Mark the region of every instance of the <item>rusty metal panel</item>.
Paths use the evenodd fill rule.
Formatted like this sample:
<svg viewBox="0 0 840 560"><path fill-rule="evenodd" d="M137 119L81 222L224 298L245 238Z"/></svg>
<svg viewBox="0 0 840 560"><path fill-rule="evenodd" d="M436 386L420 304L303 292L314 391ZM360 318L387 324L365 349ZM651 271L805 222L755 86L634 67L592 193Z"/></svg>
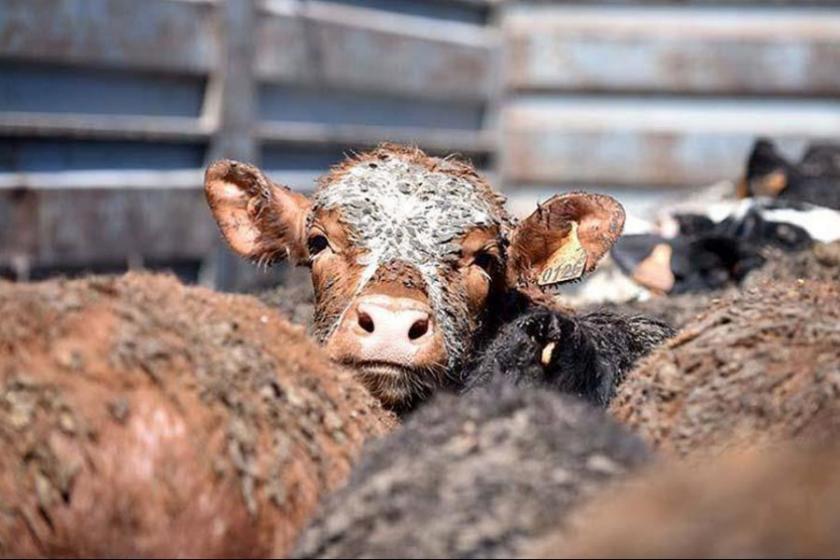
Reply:
<svg viewBox="0 0 840 560"><path fill-rule="evenodd" d="M129 115L159 117L189 117L198 118L201 114L206 82L205 77L145 72L127 72L117 69L87 68L29 61L7 61L0 61L0 112L68 113L96 115Z"/></svg>
<svg viewBox="0 0 840 560"><path fill-rule="evenodd" d="M767 9L744 7L737 9L695 7L681 8L653 8L649 6L584 8L557 5L511 9L503 19L508 87L516 89L541 89L597 91L633 91L752 94L830 95L840 93L840 11L823 9Z"/></svg>
<svg viewBox="0 0 840 560"><path fill-rule="evenodd" d="M119 170L172 170L195 169L204 165L206 142L173 142L158 140L153 142L144 140L81 139L0 136L0 189L5 181L4 176L10 173L15 181L20 173L63 172L70 174L87 171L98 171L114 174L115 179L122 179ZM42 185L34 183L35 188ZM69 183L68 188L75 185Z"/></svg>
<svg viewBox="0 0 840 560"><path fill-rule="evenodd" d="M46 191L42 193L39 211L39 261L44 263L57 262L80 262L102 260L120 260L132 255L163 260L188 259L207 254L218 239L218 230L206 207L202 190L98 190ZM69 215L65 210L71 202L83 210L81 215Z"/></svg>
<svg viewBox="0 0 840 560"><path fill-rule="evenodd" d="M293 123L285 122L265 124L259 127L260 136L266 144L281 143L300 145L333 145L360 148L369 148L386 141L420 146L430 151L447 153L460 152L467 154L485 153L495 150L495 136L487 131L441 130L417 128L350 125L326 125L310 123Z"/></svg>
<svg viewBox="0 0 840 560"><path fill-rule="evenodd" d="M0 137L35 137L71 139L141 140L152 141L178 141L189 142L205 140L209 137L211 131L205 124L197 119L181 117L156 117L125 115L94 115L12 112L0 112Z"/></svg>
<svg viewBox="0 0 840 560"><path fill-rule="evenodd" d="M210 157L226 155L265 161L280 181L311 188L313 178L341 157L343 150L389 139L417 143L436 152L464 151L483 165L496 146L486 113L495 93L498 35L494 29L461 17L462 10L485 14L497 0L435 0L436 4L407 0L402 8L386 2L327 2L315 0L0 0L0 66L14 70L0 74L0 82L11 83L0 109L0 179L0 268L84 266L93 263L194 260L212 255L220 237L201 195L202 164ZM258 113L261 90L322 91L323 99L274 94L269 118ZM43 99L29 97L44 87L59 91ZM158 98L145 96L151 87Z"/></svg>
<svg viewBox="0 0 840 560"><path fill-rule="evenodd" d="M822 8L840 5L840 0L496 0L497 5L512 5L519 4L532 6L549 5L562 5L575 6L586 5L590 7L636 6L666 6L693 7L705 6L712 9L723 8L739 8L750 7L775 8L779 7L784 8Z"/></svg>
<svg viewBox="0 0 840 560"><path fill-rule="evenodd" d="M503 112L502 172L507 185L555 184L677 186L696 186L739 176L752 143L757 136L770 136L784 143L801 143L808 139L835 139L840 137L840 102L811 102L792 106L781 102L758 101L605 99L562 99L518 100Z"/></svg>
<svg viewBox="0 0 840 560"><path fill-rule="evenodd" d="M453 100L418 98L367 92L340 91L277 85L263 85L259 92L259 118L263 121L276 121L298 123L317 123L325 125L364 125L396 128L400 127L445 130L478 130L484 128L487 100Z"/></svg>
<svg viewBox="0 0 840 560"><path fill-rule="evenodd" d="M313 1L300 4L274 1L265 3L257 34L257 71L262 80L325 88L399 94L414 97L469 99L487 99L492 95L494 75L493 53L497 43L496 33L483 27L456 22L436 22L431 26L428 19Z"/></svg>
<svg viewBox="0 0 840 560"><path fill-rule="evenodd" d="M256 26L257 10L253 0L227 0L220 8L222 16L222 56L219 65L214 69L208 90L205 116L208 121L214 123L216 128L207 159L229 158L253 161L258 154L258 143L253 133L257 116L257 83L254 75L255 45L253 31Z"/></svg>
<svg viewBox="0 0 840 560"><path fill-rule="evenodd" d="M0 216L11 219L0 226L0 267L11 267L16 259L25 259L43 266L64 265L82 265L86 263L123 263L130 259L144 259L170 261L193 259L208 254L218 240L218 231L203 201L203 191L199 189L97 189L63 190L0 190ZM12 226L15 231L2 231Z"/></svg>
<svg viewBox="0 0 840 560"><path fill-rule="evenodd" d="M33 257L37 251L37 197L31 192L22 189L14 190L0 190L0 267L6 267L13 268L23 260Z"/></svg>
<svg viewBox="0 0 840 560"><path fill-rule="evenodd" d="M0 0L0 58L7 58L135 69L139 68L201 74L207 73L217 60L217 38L214 33L214 1L203 0Z"/></svg>

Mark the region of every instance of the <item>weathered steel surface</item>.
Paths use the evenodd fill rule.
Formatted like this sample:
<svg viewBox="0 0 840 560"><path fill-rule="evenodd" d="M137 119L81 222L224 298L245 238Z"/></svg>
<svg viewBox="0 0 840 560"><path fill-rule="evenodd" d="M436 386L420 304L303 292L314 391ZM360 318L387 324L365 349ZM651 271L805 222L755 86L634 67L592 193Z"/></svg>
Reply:
<svg viewBox="0 0 840 560"><path fill-rule="evenodd" d="M253 0L228 0L220 7L223 11L221 32L223 53L220 63L214 70L210 80L205 108L205 119L212 124L216 130L207 155L207 161L225 158L256 162L259 154L258 140L254 134L257 106L257 85L254 70L256 47L253 34L257 24L257 9ZM233 290L239 282L238 278L247 272L247 266L219 238L217 242L215 275L214 282L218 289Z"/></svg>
<svg viewBox="0 0 840 560"><path fill-rule="evenodd" d="M0 0L0 58L8 58L126 68L142 68L200 74L208 72L217 58L217 45L213 29L214 1L205 0Z"/></svg>
<svg viewBox="0 0 840 560"><path fill-rule="evenodd" d="M255 47L252 34L257 24L256 18L257 14L253 0L227 0L222 7L224 11L222 33L223 41L221 62L212 73L205 106L205 121L215 129L208 160L226 158L254 161L258 154L258 144L253 132L257 115L257 88L253 70Z"/></svg>
<svg viewBox="0 0 840 560"><path fill-rule="evenodd" d="M0 191L7 190L20 192L27 191L84 190L113 190L117 189L149 191L154 190L195 190L203 187L203 169L173 170L166 171L154 170L70 170L64 169L60 171L5 173L0 173Z"/></svg>
<svg viewBox="0 0 840 560"><path fill-rule="evenodd" d="M0 136L45 137L105 139L124 140L174 140L187 141L206 140L212 131L203 123L197 119L180 117L154 117L127 115L93 115L16 112L0 112Z"/></svg>
<svg viewBox="0 0 840 560"><path fill-rule="evenodd" d="M0 269L28 262L37 267L148 260L198 259L211 254L219 237L200 194L202 167L208 159L225 156L254 161L267 153L273 177L297 187L310 189L314 178L350 150L386 140L414 143L438 153L462 152L484 163L496 140L488 130L487 103L494 94L498 34L484 25L487 11L498 0L434 0L434 4L415 1L396 3L354 1L331 3L311 0L0 0ZM323 95L316 100L305 94L314 88Z"/></svg>
<svg viewBox="0 0 840 560"><path fill-rule="evenodd" d="M655 6L707 6L713 9L725 7L783 7L790 6L800 8L833 6L840 5L840 0L595 0L592 4L597 3L602 6L637 6L641 4ZM548 4L555 5L578 5L582 4L581 0L499 0L500 3L515 4L515 3L535 5L535 6Z"/></svg>
<svg viewBox="0 0 840 560"><path fill-rule="evenodd" d="M131 115L157 117L200 117L205 91L205 78L201 76L122 71L118 69L110 69L63 66L47 63L34 63L28 60L14 61L0 61L0 112L26 112L69 113L99 115Z"/></svg>
<svg viewBox="0 0 840 560"><path fill-rule="evenodd" d="M0 222L0 265L7 265L15 258L23 257L44 266L61 264L76 265L87 263L123 263L132 258L172 261L195 258L208 253L218 238L218 231L203 204L203 191L196 188L180 190L154 189L149 190L97 189L50 190L0 190L0 216L7 218Z"/></svg>
<svg viewBox="0 0 840 560"><path fill-rule="evenodd" d="M483 131L439 130L418 128L406 128L353 125L326 125L310 123L290 123L267 123L259 126L260 136L266 143L288 143L295 144L352 146L361 148L374 146L385 141L422 146L429 151L460 152L471 154L491 152L495 147L495 138L493 134Z"/></svg>
<svg viewBox="0 0 840 560"><path fill-rule="evenodd" d="M42 138L0 136L0 173L55 172L69 172L99 170L103 172L125 170L170 170L197 169L203 166L206 149L205 143L176 141L118 140L71 139L66 137Z"/></svg>
<svg viewBox="0 0 840 560"><path fill-rule="evenodd" d="M782 13L764 10L644 9L555 8L515 9L505 20L507 78L510 87L519 89L600 90L710 93L818 95L840 94L840 12L833 10L786 10Z"/></svg>
<svg viewBox="0 0 840 560"><path fill-rule="evenodd" d="M542 5L578 5L585 4L603 6L611 6L616 5L636 7L640 5L657 6L678 6L682 7L699 6L705 6L713 9L722 8L761 7L769 7L773 8L782 7L808 8L815 7L826 7L840 5L840 0L596 0L588 3L581 0L499 0L500 4L512 5L517 3L537 6Z"/></svg>
<svg viewBox="0 0 840 560"><path fill-rule="evenodd" d="M427 19L312 1L299 3L266 1L257 34L257 72L263 80L327 88L396 93L408 96L467 99L486 99L491 95L494 76L493 50L497 43L497 35L488 29L456 22L436 22L432 25Z"/></svg>
<svg viewBox="0 0 840 560"><path fill-rule="evenodd" d="M464 100L417 98L374 92L364 92L283 85L263 84L259 92L259 120L266 121L304 122L341 125L359 125L434 129L477 130L485 126L486 100Z"/></svg>
<svg viewBox="0 0 840 560"><path fill-rule="evenodd" d="M696 186L739 176L754 138L758 136L770 136L781 141L802 143L807 139L835 139L840 137L840 102L814 102L795 105L757 101L732 102L696 99L678 101L630 99L595 100L558 98L517 101L505 110L503 120L502 168L505 179L509 184L584 184L670 186Z"/></svg>

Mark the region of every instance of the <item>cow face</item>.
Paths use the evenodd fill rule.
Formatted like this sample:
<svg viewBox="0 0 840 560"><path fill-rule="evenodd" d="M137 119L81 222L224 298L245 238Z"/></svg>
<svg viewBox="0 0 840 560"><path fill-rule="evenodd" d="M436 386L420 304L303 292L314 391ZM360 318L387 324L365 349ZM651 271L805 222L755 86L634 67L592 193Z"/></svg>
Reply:
<svg viewBox="0 0 840 560"><path fill-rule="evenodd" d="M519 224L505 211L504 200L468 165L453 159L432 158L417 149L386 146L346 161L325 175L312 199L273 184L255 167L228 161L217 162L207 170L205 186L208 201L227 241L241 255L266 264L286 257L311 268L315 295L315 335L334 360L352 367L373 393L392 409L406 407L447 382L482 338L508 293L531 295L591 270L620 234L624 216L621 206L609 197L578 193L554 197Z"/></svg>

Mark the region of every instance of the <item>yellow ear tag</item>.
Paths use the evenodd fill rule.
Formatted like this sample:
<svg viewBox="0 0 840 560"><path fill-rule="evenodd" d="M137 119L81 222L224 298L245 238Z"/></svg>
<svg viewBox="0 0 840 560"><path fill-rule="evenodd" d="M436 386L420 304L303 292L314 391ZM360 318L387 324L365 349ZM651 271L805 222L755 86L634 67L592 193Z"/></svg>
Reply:
<svg viewBox="0 0 840 560"><path fill-rule="evenodd" d="M583 275L587 259L587 254L581 244L577 234L578 226L577 222L572 222L572 227L567 239L559 249L552 254L538 279L538 285L545 286L556 284L580 278Z"/></svg>

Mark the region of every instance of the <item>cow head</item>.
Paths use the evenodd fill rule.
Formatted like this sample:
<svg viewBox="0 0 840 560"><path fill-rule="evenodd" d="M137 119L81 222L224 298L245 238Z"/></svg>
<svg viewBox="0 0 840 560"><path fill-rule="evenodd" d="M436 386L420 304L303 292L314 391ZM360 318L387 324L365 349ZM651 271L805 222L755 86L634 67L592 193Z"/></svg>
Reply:
<svg viewBox="0 0 840 560"><path fill-rule="evenodd" d="M593 269L622 231L624 211L616 201L606 196L578 193L559 195L540 205L534 213L519 223L505 211L504 200L469 165L451 158L432 158L417 149L388 145L347 160L323 178L311 199L270 182L256 167L223 160L208 167L205 183L206 196L223 234L236 253L265 264L285 258L311 268L315 297L315 335L334 360L353 367L368 388L388 406L401 409L429 394L435 387L446 385L495 320L505 298L512 293L532 297L558 283L574 279Z"/></svg>

